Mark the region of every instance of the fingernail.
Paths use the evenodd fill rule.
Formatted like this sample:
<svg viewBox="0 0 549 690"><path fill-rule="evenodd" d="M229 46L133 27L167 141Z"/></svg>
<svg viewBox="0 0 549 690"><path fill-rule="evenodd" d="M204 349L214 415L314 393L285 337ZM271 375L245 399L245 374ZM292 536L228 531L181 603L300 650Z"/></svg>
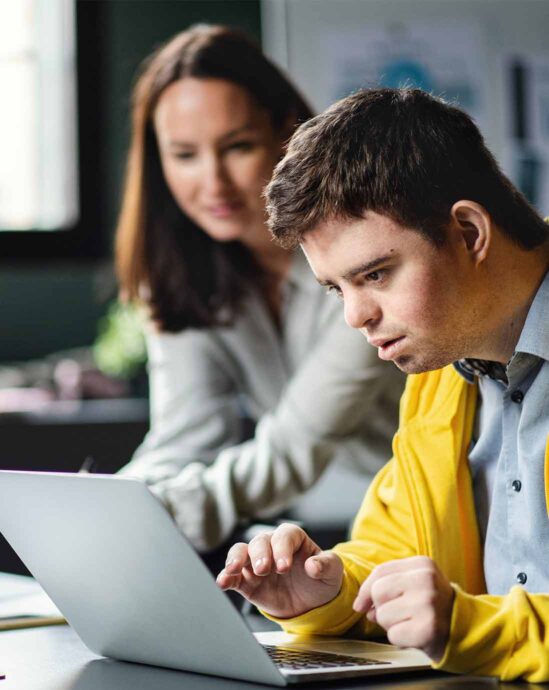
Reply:
<svg viewBox="0 0 549 690"><path fill-rule="evenodd" d="M225 567L227 567L231 565L235 562L235 559L233 558L231 558L227 560L225 564Z"/></svg>
<svg viewBox="0 0 549 690"><path fill-rule="evenodd" d="M265 558L260 558L256 560L255 564L255 568L257 569L261 569L264 564L266 560Z"/></svg>
<svg viewBox="0 0 549 690"><path fill-rule="evenodd" d="M324 566L323 562L319 559L314 559L317 569L320 572L322 572L324 568Z"/></svg>
<svg viewBox="0 0 549 690"><path fill-rule="evenodd" d="M277 567L279 570L283 570L287 567L287 563L286 559L283 558L279 558L277 561Z"/></svg>

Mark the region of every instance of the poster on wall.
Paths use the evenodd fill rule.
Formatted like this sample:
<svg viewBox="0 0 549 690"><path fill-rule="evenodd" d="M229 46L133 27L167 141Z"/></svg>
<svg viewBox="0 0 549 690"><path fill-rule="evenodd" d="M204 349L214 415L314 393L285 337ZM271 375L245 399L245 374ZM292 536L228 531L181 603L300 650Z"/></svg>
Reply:
<svg viewBox="0 0 549 690"><path fill-rule="evenodd" d="M324 45L328 53L326 63L332 72L326 75L328 92L332 101L343 97L360 88L379 86L395 87L408 86L420 88L454 102L470 114L482 131L487 124L485 97L489 90L486 81L486 70L479 69L479 65L484 65L486 60L481 28L472 21L453 20L437 21L418 21L407 22L391 22L367 25L339 32L328 32Z"/></svg>
<svg viewBox="0 0 549 690"><path fill-rule="evenodd" d="M503 67L506 78L506 99L509 107L505 109L507 119L506 124L507 144L504 156L504 169L513 181L543 216L549 215L549 53L535 55L523 53L504 56Z"/></svg>

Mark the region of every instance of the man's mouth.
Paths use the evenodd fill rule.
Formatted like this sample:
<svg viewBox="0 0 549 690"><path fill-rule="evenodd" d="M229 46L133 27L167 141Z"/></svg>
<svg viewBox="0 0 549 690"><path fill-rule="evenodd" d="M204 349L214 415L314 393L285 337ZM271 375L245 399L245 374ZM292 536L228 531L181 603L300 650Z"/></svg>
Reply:
<svg viewBox="0 0 549 690"><path fill-rule="evenodd" d="M392 360L401 346L404 336L400 336L392 339L377 339L370 344L378 347L378 356L384 360Z"/></svg>

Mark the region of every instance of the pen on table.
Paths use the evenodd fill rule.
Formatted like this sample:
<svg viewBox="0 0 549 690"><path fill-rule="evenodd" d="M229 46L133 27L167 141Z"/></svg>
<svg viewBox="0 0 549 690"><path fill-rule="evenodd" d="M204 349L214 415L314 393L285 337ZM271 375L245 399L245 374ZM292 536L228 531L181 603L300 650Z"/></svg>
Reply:
<svg viewBox="0 0 549 690"><path fill-rule="evenodd" d="M78 471L78 473L93 473L96 468L96 464L95 460L93 456L89 455L85 459L82 465Z"/></svg>

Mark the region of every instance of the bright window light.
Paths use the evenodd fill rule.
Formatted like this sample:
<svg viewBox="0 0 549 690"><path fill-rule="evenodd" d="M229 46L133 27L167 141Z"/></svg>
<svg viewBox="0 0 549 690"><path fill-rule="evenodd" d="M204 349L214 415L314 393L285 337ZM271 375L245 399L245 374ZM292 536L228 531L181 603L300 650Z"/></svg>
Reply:
<svg viewBox="0 0 549 690"><path fill-rule="evenodd" d="M0 230L57 230L71 227L77 222L79 213L77 163L75 14L75 0L0 0Z"/></svg>

